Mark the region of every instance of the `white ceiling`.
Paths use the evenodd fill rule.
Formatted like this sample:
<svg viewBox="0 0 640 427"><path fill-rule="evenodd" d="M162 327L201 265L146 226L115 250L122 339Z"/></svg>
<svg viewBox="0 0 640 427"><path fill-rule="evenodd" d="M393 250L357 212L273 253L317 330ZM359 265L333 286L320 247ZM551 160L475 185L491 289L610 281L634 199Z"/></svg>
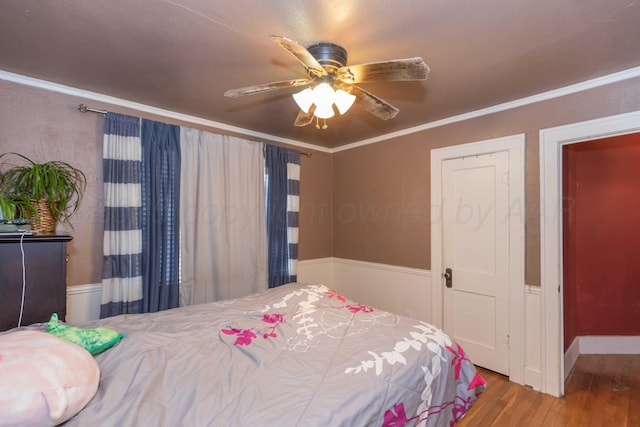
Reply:
<svg viewBox="0 0 640 427"><path fill-rule="evenodd" d="M320 0L314 1L292 0L112 0L108 1L66 0L1 0L0 5L0 70L21 74L275 136L328 147L335 147L570 85L593 78L640 66L640 4L635 0ZM307 76L302 65L268 38L273 34L288 37L306 45L325 40L347 48L349 64L422 56L431 69L428 80L419 82L361 83L361 87L401 109L394 119L383 121L354 106L345 116L330 119L326 130L293 127L298 110L290 95L297 89L286 89L232 99L222 96L226 89Z"/></svg>

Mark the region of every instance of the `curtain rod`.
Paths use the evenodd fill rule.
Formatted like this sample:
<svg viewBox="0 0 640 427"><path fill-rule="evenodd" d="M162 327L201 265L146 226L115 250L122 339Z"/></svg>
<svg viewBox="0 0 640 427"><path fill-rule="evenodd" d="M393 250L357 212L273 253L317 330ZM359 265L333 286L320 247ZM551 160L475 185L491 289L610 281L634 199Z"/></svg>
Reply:
<svg viewBox="0 0 640 427"><path fill-rule="evenodd" d="M83 113L88 112L92 112L101 114L105 115L109 112L108 111L91 108L84 104L79 104L78 107L79 111ZM312 153L310 152L304 152L297 150L294 151L298 151L299 154L304 155L308 157L312 157Z"/></svg>
<svg viewBox="0 0 640 427"><path fill-rule="evenodd" d="M87 112L92 112L99 113L105 115L109 112L108 111L91 108L84 104L79 104L78 107L79 111L84 113Z"/></svg>

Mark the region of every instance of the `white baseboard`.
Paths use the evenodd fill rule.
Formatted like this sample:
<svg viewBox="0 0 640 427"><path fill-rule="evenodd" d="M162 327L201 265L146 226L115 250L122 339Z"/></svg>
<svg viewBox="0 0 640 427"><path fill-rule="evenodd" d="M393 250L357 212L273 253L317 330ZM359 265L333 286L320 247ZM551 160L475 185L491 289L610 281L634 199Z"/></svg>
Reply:
<svg viewBox="0 0 640 427"><path fill-rule="evenodd" d="M568 348L565 352L564 359L564 378L566 382L566 380L570 374L580 354L580 337L576 337Z"/></svg>
<svg viewBox="0 0 640 427"><path fill-rule="evenodd" d="M77 324L85 321L98 319L100 315L101 295L102 283L96 283L94 284L80 285L67 287L67 310L66 323L73 324Z"/></svg>
<svg viewBox="0 0 640 427"><path fill-rule="evenodd" d="M580 354L640 354L640 336L580 336Z"/></svg>
<svg viewBox="0 0 640 427"><path fill-rule="evenodd" d="M640 336L577 336L564 354L564 375L566 381L577 360L579 355L602 354L640 354Z"/></svg>

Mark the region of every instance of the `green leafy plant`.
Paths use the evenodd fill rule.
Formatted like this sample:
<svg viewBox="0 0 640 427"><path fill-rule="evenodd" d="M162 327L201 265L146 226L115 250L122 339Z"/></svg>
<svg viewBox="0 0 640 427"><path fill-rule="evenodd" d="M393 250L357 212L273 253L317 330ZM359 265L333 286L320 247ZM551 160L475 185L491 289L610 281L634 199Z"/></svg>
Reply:
<svg viewBox="0 0 640 427"><path fill-rule="evenodd" d="M11 194L14 201L18 201L22 209L33 212L38 200L45 200L52 217L57 221L69 223L69 218L77 211L86 187L86 176L81 170L63 161L50 161L42 163L37 163L25 156L17 153L3 153L0 157L6 170L3 171L0 187L0 194ZM5 156L13 156L21 162L20 164L8 163ZM28 206L24 201L28 200Z"/></svg>
<svg viewBox="0 0 640 427"><path fill-rule="evenodd" d="M19 219L26 219L35 215L36 215L36 210L27 197L8 194L0 194L0 219L10 220Z"/></svg>

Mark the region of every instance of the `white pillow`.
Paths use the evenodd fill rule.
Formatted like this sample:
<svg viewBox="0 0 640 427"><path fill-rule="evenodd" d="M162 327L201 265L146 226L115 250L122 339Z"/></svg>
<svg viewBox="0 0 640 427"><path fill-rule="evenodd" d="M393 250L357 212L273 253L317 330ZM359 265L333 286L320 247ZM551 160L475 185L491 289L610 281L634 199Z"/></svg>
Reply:
<svg viewBox="0 0 640 427"><path fill-rule="evenodd" d="M63 340L47 333L28 330L0 334L0 426L55 426L67 420L77 413L90 401L97 391L100 373L98 365L90 353L81 347Z"/></svg>

